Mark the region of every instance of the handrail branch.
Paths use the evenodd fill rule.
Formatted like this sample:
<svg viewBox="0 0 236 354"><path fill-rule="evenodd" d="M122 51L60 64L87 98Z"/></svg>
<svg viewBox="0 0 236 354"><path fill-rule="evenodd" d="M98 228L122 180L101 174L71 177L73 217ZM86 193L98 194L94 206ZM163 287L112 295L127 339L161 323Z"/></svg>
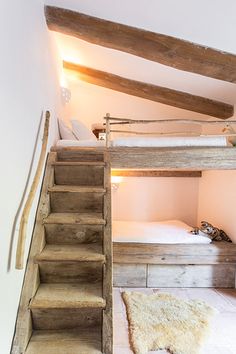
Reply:
<svg viewBox="0 0 236 354"><path fill-rule="evenodd" d="M50 112L46 110L46 113L42 143L41 151L39 159L38 164L32 184L22 213L20 224L16 254L16 260L15 269L23 269L24 261L25 245L27 232L27 228L28 220L31 208L37 189L43 169L44 165L45 156L46 156L49 131Z"/></svg>
<svg viewBox="0 0 236 354"><path fill-rule="evenodd" d="M111 143L110 138L111 140L111 133L121 133L139 135L158 135L162 136L165 135L169 135L173 136L174 135L178 136L185 135L205 137L232 137L236 136L236 132L231 132L227 134L199 134L191 132L166 132L168 133L160 132L145 132L129 130L111 129L111 125L120 125L139 124L160 123L158 124L169 123L185 124L206 125L218 125L218 124L222 125L226 128L236 124L236 120L213 120L209 121L192 119L155 119L149 120L124 118L112 117L108 112L104 118L106 122L104 124L106 127L106 147L110 147Z"/></svg>

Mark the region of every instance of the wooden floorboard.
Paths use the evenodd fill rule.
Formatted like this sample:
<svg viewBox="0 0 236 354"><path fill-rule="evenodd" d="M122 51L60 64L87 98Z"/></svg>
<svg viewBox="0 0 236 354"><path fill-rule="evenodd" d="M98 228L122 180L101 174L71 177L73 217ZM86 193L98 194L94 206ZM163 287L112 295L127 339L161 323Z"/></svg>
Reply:
<svg viewBox="0 0 236 354"><path fill-rule="evenodd" d="M122 288L114 288L114 354L133 354L129 344L128 329L128 325L124 303L121 297L121 292L125 290L138 291L148 294L152 294L154 292L167 292L183 299L201 299L205 301L210 305L217 309L218 312L215 316L212 325L211 335L207 339L199 354L236 354L236 289L228 289L188 288L173 288L163 289L138 288L134 289ZM170 352L163 350L149 352L149 354L167 354Z"/></svg>

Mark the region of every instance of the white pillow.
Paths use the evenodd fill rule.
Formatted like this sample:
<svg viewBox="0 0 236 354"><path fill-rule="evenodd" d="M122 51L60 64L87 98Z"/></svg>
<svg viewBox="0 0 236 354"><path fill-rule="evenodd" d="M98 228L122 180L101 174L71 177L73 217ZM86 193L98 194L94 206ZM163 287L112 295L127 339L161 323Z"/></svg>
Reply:
<svg viewBox="0 0 236 354"><path fill-rule="evenodd" d="M72 119L71 122L72 126L72 130L74 134L78 140L97 140L95 136L90 129L89 129L81 122L77 120Z"/></svg>
<svg viewBox="0 0 236 354"><path fill-rule="evenodd" d="M60 119L59 120L59 127L60 135L63 140L77 140L75 136L69 127L67 127L65 123Z"/></svg>

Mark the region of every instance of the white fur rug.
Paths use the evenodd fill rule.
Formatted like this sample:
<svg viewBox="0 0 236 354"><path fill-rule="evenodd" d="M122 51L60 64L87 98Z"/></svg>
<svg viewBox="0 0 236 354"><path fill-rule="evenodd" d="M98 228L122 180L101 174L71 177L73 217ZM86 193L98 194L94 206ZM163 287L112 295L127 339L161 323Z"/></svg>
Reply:
<svg viewBox="0 0 236 354"><path fill-rule="evenodd" d="M203 341L209 332L210 319L216 311L201 300L190 300L188 301L177 298L169 294L160 293L160 294L147 295L137 292L123 292L122 296L126 306L129 325L129 331L131 344L135 354L147 354L148 351L163 349L169 350L172 354L198 354Z"/></svg>

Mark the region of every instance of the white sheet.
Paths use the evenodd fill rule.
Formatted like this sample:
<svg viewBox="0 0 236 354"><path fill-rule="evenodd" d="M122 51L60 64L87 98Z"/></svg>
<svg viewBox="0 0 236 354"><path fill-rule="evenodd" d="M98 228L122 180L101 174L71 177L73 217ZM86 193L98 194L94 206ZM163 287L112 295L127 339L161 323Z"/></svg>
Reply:
<svg viewBox="0 0 236 354"><path fill-rule="evenodd" d="M112 234L114 242L125 242L148 243L175 244L208 244L212 242L210 238L204 236L194 235L189 232L192 228L188 225L181 221L177 220L168 220L170 221L158 222L144 222L122 221L113 221L112 228Z"/></svg>
<svg viewBox="0 0 236 354"><path fill-rule="evenodd" d="M117 147L117 146L138 147L171 147L192 146L226 146L228 145L227 141L227 137L220 136L218 137L195 137L197 136L189 137L152 137L137 136L133 137L119 137L115 138L112 142L112 146Z"/></svg>
<svg viewBox="0 0 236 354"><path fill-rule="evenodd" d="M111 146L116 147L126 146L127 147L166 147L197 146L228 146L227 137L142 137L137 136L135 137L118 137L111 141ZM106 145L105 141L92 140L60 140L57 142L57 146L66 147L72 146L87 147L103 147Z"/></svg>

